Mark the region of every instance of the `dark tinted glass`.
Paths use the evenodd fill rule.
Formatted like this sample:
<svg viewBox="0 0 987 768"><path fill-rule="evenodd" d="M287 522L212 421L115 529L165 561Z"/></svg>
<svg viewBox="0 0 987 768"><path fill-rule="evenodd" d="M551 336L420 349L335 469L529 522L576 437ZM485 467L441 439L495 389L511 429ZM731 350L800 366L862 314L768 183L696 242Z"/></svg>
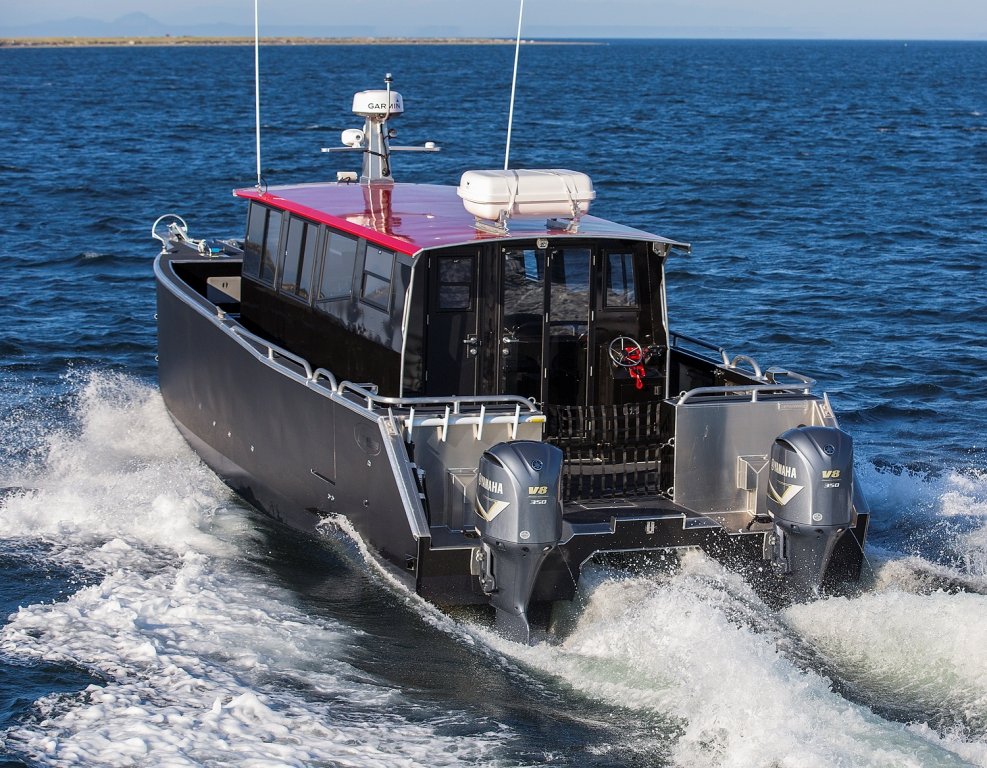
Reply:
<svg viewBox="0 0 987 768"><path fill-rule="evenodd" d="M319 228L316 224L306 223L303 248L303 256L299 271L297 295L301 298L308 300L310 296L316 257L316 251L318 243Z"/></svg>
<svg viewBox="0 0 987 768"><path fill-rule="evenodd" d="M324 263L318 297L318 301L323 301L352 297L353 276L356 260L358 239L338 232L330 232L328 237Z"/></svg>
<svg viewBox="0 0 987 768"><path fill-rule="evenodd" d="M469 310L472 305L474 262L474 256L443 256L438 258L438 310Z"/></svg>
<svg viewBox="0 0 987 768"><path fill-rule="evenodd" d="M292 216L288 228L287 241L282 265L280 283L282 291L293 295L297 295L299 272L303 264L303 243L306 225L304 221Z"/></svg>
<svg viewBox="0 0 987 768"><path fill-rule="evenodd" d="M282 215L281 211L270 210L269 214L261 259L259 279L270 285L274 284L277 250L280 234Z"/></svg>
<svg viewBox="0 0 987 768"><path fill-rule="evenodd" d="M382 309L387 309L390 290L390 282L365 272L364 279L362 297L367 302Z"/></svg>
<svg viewBox="0 0 987 768"><path fill-rule="evenodd" d="M391 275L395 254L368 243L365 254L361 298L368 303L385 310L389 308Z"/></svg>
<svg viewBox="0 0 987 768"><path fill-rule="evenodd" d="M607 268L605 306L610 307L633 307L637 305L637 299L633 268L633 253L610 253L607 258Z"/></svg>
<svg viewBox="0 0 987 768"><path fill-rule="evenodd" d="M243 274L249 277L258 277L260 270L261 254L263 246L265 228L268 208L257 204L251 204L249 208L246 240L244 249Z"/></svg>

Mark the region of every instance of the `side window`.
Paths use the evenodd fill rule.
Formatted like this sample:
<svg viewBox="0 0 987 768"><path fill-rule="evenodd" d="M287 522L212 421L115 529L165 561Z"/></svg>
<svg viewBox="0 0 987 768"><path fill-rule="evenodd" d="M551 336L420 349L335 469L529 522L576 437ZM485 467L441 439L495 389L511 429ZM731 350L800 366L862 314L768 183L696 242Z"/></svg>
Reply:
<svg viewBox="0 0 987 768"><path fill-rule="evenodd" d="M314 264L315 249L318 238L318 226L299 218L292 216L289 222L285 252L280 272L280 290L284 293L295 296L307 302L310 294L311 276Z"/></svg>
<svg viewBox="0 0 987 768"><path fill-rule="evenodd" d="M286 245L280 272L280 287L281 291L295 296L298 288L298 275L302 259L302 248L305 225L304 221L296 217L292 216L289 220Z"/></svg>
<svg viewBox="0 0 987 768"><path fill-rule="evenodd" d="M314 274L316 265L316 256L320 229L316 224L306 223L304 239L302 262L299 269L298 288L297 295L306 301L310 299Z"/></svg>
<svg viewBox="0 0 987 768"><path fill-rule="evenodd" d="M260 273L261 255L263 247L268 208L255 203L251 203L248 210L247 232L245 241L242 274L248 277L258 278Z"/></svg>
<svg viewBox="0 0 987 768"><path fill-rule="evenodd" d="M277 250L281 230L282 212L278 210L270 210L267 219L263 249L261 255L260 269L258 277L260 281L272 286L274 285Z"/></svg>
<svg viewBox="0 0 987 768"><path fill-rule="evenodd" d="M633 267L634 259L632 253L607 253L605 307L610 308L633 307L638 306Z"/></svg>
<svg viewBox="0 0 987 768"><path fill-rule="evenodd" d="M441 256L438 260L438 309L447 311L468 310L472 309L474 262L473 256Z"/></svg>
<svg viewBox="0 0 987 768"><path fill-rule="evenodd" d="M324 302L339 299L348 299L352 297L352 286L359 242L357 238L334 231L329 231L326 241L325 251L317 301Z"/></svg>
<svg viewBox="0 0 987 768"><path fill-rule="evenodd" d="M361 298L367 303L386 311L389 310L390 300L391 278L394 261L394 254L377 246L367 243L361 286Z"/></svg>

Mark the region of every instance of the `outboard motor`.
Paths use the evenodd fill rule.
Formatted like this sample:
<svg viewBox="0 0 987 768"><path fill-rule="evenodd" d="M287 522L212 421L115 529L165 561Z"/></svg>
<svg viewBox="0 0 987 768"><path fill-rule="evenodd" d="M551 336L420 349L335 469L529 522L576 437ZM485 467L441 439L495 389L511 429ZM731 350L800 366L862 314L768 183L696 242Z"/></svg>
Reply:
<svg viewBox="0 0 987 768"><path fill-rule="evenodd" d="M480 521L476 524L484 547L479 556L481 585L496 610L498 630L509 639L528 643L530 631L527 610L533 588L544 559L559 543L562 533L562 509L560 488L563 453L557 447L536 441L517 441L495 445L481 455L479 465L475 510Z"/></svg>
<svg viewBox="0 0 987 768"><path fill-rule="evenodd" d="M794 592L810 595L817 593L837 541L852 523L853 461L852 440L848 434L834 427L801 426L782 433L773 444L770 456L767 491L767 510L774 522L774 532L769 538L771 551L766 553L778 572L789 579Z"/></svg>

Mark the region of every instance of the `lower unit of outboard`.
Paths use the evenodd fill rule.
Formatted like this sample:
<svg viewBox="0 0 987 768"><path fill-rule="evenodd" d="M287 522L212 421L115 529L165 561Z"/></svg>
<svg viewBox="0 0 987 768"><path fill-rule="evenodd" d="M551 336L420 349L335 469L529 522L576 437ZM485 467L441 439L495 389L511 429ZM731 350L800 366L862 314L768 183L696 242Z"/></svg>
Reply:
<svg viewBox="0 0 987 768"><path fill-rule="evenodd" d="M853 450L850 436L836 427L802 426L783 432L772 445L767 488L767 510L774 523L774 532L766 538L766 557L772 561L777 572L788 580L795 596L817 594L838 539L849 529L853 519Z"/></svg>
<svg viewBox="0 0 987 768"><path fill-rule="evenodd" d="M483 453L479 461L475 511L479 519L476 526L483 544L477 558L481 585L496 610L498 630L508 638L528 643L530 630L527 612L532 591L545 558L558 544L562 535L562 508L560 489L563 453L555 446L535 441L517 441L496 444Z"/></svg>

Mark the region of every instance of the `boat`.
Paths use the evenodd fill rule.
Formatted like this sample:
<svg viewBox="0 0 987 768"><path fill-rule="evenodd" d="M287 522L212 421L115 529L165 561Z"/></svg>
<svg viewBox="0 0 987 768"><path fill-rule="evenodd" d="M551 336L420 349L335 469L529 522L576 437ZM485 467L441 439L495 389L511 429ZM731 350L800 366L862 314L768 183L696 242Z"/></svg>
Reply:
<svg viewBox="0 0 987 768"><path fill-rule="evenodd" d="M361 173L341 172L333 182L239 188L232 193L247 209L243 239L194 239L179 216L161 216L151 230L163 246L155 261L160 389L171 418L193 449L245 501L285 525L312 532L327 520L345 520L381 565L414 592L439 606L486 605L499 633L526 643L554 604L574 598L584 565L596 558L656 557L696 547L762 576L771 589L799 598L860 579L869 512L854 474L852 438L840 428L828 396L814 392L814 380L781 367L761 367L754 358L672 330L667 316L665 264L690 250L690 245L589 214L596 192L588 175L565 169L466 170L458 185L402 183L392 177L392 156L401 149L439 151L434 145L398 148L390 124L404 112L404 101L387 76L386 88L358 92L352 106L364 126L343 132L340 150L361 155Z"/></svg>

